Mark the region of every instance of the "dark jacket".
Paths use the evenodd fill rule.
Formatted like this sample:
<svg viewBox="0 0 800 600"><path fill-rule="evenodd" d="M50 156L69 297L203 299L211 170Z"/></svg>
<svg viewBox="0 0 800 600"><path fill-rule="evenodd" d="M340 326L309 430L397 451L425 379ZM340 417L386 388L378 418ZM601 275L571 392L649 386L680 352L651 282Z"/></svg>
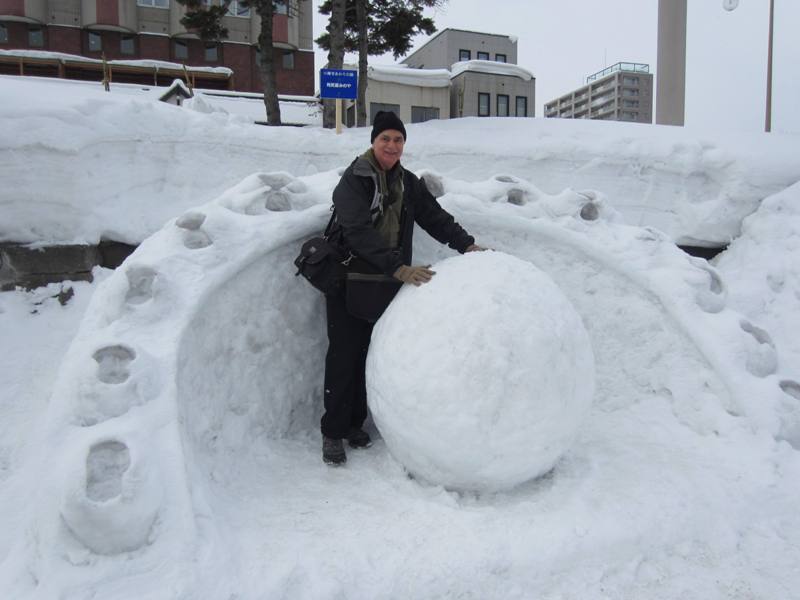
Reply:
<svg viewBox="0 0 800 600"><path fill-rule="evenodd" d="M368 162L360 156L347 168L333 193L333 200L336 216L332 239L359 258L358 262L369 268L367 272L376 272L391 276L402 265L411 265L414 222L418 224L436 240L462 253L474 243L474 239L439 204L420 178L397 165L387 175L388 179L402 174L404 187L399 239L400 248L388 248L384 239L374 226L371 208L376 204L377 178Z"/></svg>

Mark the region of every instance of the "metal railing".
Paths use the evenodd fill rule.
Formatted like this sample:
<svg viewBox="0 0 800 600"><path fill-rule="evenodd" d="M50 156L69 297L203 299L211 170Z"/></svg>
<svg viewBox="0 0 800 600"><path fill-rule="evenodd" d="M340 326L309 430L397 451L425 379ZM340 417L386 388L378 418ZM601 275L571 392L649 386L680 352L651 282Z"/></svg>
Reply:
<svg viewBox="0 0 800 600"><path fill-rule="evenodd" d="M620 71L639 73L649 73L649 64L626 62L619 62L591 75L587 76L586 81L588 83L596 80L615 72Z"/></svg>

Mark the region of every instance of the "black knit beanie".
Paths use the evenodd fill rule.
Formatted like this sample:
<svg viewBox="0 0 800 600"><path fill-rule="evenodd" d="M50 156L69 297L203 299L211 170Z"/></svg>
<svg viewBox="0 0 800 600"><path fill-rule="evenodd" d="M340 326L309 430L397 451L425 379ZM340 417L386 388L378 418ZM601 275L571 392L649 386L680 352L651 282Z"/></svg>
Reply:
<svg viewBox="0 0 800 600"><path fill-rule="evenodd" d="M378 111L374 119L370 143L374 142L375 138L382 132L386 130L396 130L402 133L404 140L407 139L406 131L402 121L394 112L388 111Z"/></svg>

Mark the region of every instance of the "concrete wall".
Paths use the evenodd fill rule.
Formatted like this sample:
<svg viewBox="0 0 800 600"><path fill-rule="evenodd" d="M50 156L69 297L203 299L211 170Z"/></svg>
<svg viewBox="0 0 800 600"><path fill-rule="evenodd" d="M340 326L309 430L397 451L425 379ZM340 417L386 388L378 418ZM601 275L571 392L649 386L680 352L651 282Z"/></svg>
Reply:
<svg viewBox="0 0 800 600"><path fill-rule="evenodd" d="M445 29L434 37L421 48L406 58L403 62L414 68L450 68L452 64L460 61L459 52L462 49L471 51L471 60L478 60L478 51L489 53L489 60L494 61L498 53L506 55L506 63L517 64L517 44L507 36L451 29Z"/></svg>
<svg viewBox="0 0 800 600"><path fill-rule="evenodd" d="M370 124L375 116L370 113L370 103L400 104L400 118L406 123L412 123L412 106L431 107L439 107L439 119L450 119L450 110L449 87L422 87L412 86L391 82L378 81L370 79L368 83L366 98L367 108L367 117Z"/></svg>
<svg viewBox="0 0 800 600"><path fill-rule="evenodd" d="M512 76L480 73L466 71L451 79L451 106L450 110L452 118L461 117L479 116L479 93L490 93L490 116L497 116L497 96L500 94L509 96L509 116L515 116L516 96L523 96L527 98L528 117L535 117L535 78L527 81Z"/></svg>

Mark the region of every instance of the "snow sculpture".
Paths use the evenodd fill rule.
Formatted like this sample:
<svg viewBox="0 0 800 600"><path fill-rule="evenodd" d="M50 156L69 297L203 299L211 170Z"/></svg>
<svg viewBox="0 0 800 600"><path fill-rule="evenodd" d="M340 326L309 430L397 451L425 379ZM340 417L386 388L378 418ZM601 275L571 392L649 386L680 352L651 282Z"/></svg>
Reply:
<svg viewBox="0 0 800 600"><path fill-rule="evenodd" d="M594 390L594 360L589 337L575 309L549 276L527 262L499 252L483 252L445 259L434 267L437 274L430 283L417 289L406 285L375 328L367 362L367 386L369 403L374 419L392 454L416 476L451 489L482 491L506 490L549 471L571 444L582 419L588 411Z"/></svg>

